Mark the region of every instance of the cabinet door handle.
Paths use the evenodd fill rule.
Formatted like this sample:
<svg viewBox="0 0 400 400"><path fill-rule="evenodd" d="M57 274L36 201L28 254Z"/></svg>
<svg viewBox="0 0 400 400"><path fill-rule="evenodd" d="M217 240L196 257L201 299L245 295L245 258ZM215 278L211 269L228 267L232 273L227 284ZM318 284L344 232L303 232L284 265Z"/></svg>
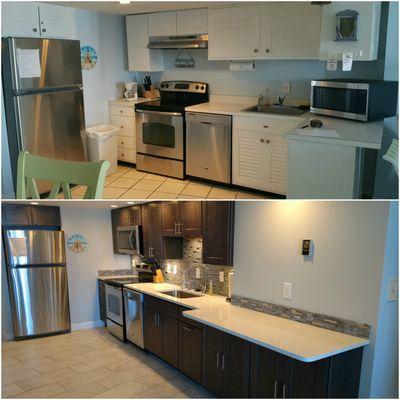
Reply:
<svg viewBox="0 0 400 400"><path fill-rule="evenodd" d="M37 28L33 28L33 32L37 32Z"/></svg>
<svg viewBox="0 0 400 400"><path fill-rule="evenodd" d="M264 139L260 139L260 142L263 143L264 143Z"/></svg>
<svg viewBox="0 0 400 400"><path fill-rule="evenodd" d="M219 367L219 356L220 356L219 352L216 352L216 365L218 369Z"/></svg>
<svg viewBox="0 0 400 400"><path fill-rule="evenodd" d="M267 48L265 51L267 53L271 52L269 51L271 50Z"/></svg>
<svg viewBox="0 0 400 400"><path fill-rule="evenodd" d="M176 236L177 232L177 224L175 221L174 226L174 233Z"/></svg>
<svg viewBox="0 0 400 400"><path fill-rule="evenodd" d="M270 142L270 140L266 140L266 143L269 144Z"/></svg>
<svg viewBox="0 0 400 400"><path fill-rule="evenodd" d="M192 329L188 327L184 326L183 327L183 328L185 331L192 332Z"/></svg>
<svg viewBox="0 0 400 400"><path fill-rule="evenodd" d="M222 370L225 370L225 354L223 353L221 357L221 366Z"/></svg>
<svg viewBox="0 0 400 400"><path fill-rule="evenodd" d="M182 232L181 227L182 223L178 222L178 234L182 234Z"/></svg>
<svg viewBox="0 0 400 400"><path fill-rule="evenodd" d="M258 49L254 49L254 53L257 53L258 51Z"/></svg>
<svg viewBox="0 0 400 400"><path fill-rule="evenodd" d="M283 398L286 398L286 386L287 385L283 384Z"/></svg>
<svg viewBox="0 0 400 400"><path fill-rule="evenodd" d="M269 128L269 126L267 125L262 126L265 128Z"/></svg>
<svg viewBox="0 0 400 400"><path fill-rule="evenodd" d="M159 327L160 325L160 314L157 314L157 321Z"/></svg>
<svg viewBox="0 0 400 400"><path fill-rule="evenodd" d="M276 379L274 382L274 398L278 397L277 396L277 385L278 383Z"/></svg>
<svg viewBox="0 0 400 400"><path fill-rule="evenodd" d="M157 325L157 313L155 313L154 316L154 323L156 327Z"/></svg>

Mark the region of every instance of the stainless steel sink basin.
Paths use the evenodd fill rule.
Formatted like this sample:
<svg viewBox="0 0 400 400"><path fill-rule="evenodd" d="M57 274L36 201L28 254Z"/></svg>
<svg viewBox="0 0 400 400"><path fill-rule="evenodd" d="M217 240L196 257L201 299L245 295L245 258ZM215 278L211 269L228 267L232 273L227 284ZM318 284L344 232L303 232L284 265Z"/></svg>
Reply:
<svg viewBox="0 0 400 400"><path fill-rule="evenodd" d="M203 295L201 294L197 294L184 291L180 290L173 290L169 291L164 291L160 292L160 293L177 298L188 298L199 297Z"/></svg>
<svg viewBox="0 0 400 400"><path fill-rule="evenodd" d="M265 113L282 115L293 116L299 116L307 112L307 109L289 106L271 105L272 106L261 107L259 110L258 106L253 106L244 110L245 111L250 112Z"/></svg>

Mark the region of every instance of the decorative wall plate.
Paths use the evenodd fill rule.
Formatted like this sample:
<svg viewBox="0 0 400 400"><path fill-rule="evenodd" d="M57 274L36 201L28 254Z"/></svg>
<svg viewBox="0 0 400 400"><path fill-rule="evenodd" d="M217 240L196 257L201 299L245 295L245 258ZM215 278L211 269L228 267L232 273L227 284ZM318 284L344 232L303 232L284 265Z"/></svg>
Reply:
<svg viewBox="0 0 400 400"><path fill-rule="evenodd" d="M81 253L85 251L88 245L86 238L83 235L79 234L72 234L68 239L67 243L68 247L72 252L77 253Z"/></svg>
<svg viewBox="0 0 400 400"><path fill-rule="evenodd" d="M81 47L81 65L83 70L88 70L93 69L97 62L98 57L96 52L94 48L90 46L86 45Z"/></svg>

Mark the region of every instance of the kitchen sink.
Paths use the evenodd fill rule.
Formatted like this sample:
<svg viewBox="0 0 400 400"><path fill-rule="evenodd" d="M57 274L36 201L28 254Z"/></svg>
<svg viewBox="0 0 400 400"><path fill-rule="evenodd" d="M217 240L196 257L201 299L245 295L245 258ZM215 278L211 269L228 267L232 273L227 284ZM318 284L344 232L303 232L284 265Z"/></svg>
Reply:
<svg viewBox="0 0 400 400"><path fill-rule="evenodd" d="M178 298L187 298L200 297L203 295L201 294L197 294L184 291L180 290L173 290L169 291L164 291L159 293Z"/></svg>
<svg viewBox="0 0 400 400"><path fill-rule="evenodd" d="M270 105L272 106L264 106L260 108L257 107L259 106L253 106L242 111L264 113L283 115L292 116L299 116L303 114L309 110L306 108L302 108L291 106Z"/></svg>

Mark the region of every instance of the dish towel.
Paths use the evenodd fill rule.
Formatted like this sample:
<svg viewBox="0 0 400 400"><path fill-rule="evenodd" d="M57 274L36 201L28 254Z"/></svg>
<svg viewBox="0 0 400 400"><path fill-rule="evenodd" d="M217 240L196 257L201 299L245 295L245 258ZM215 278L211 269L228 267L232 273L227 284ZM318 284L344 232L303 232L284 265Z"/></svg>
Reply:
<svg viewBox="0 0 400 400"><path fill-rule="evenodd" d="M383 159L391 163L393 166L395 170L397 175L398 175L398 150L399 152L398 145L398 139L393 139L391 144L386 153L383 157Z"/></svg>

